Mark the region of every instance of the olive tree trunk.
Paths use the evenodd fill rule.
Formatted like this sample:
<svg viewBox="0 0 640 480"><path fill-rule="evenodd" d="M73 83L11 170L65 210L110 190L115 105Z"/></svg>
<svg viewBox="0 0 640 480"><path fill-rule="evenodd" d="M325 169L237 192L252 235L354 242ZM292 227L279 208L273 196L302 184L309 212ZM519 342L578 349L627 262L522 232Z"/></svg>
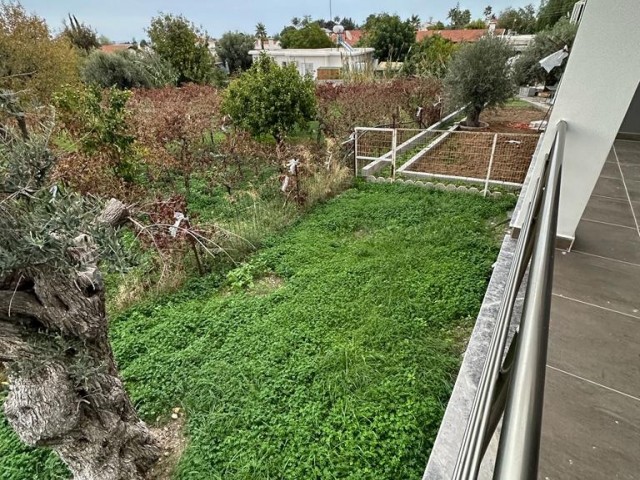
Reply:
<svg viewBox="0 0 640 480"><path fill-rule="evenodd" d="M466 126L473 127L480 127L480 121L479 119L482 112L483 108L482 106L471 106L467 111L467 117L465 123Z"/></svg>
<svg viewBox="0 0 640 480"><path fill-rule="evenodd" d="M94 263L83 271L73 275L29 269L20 273L19 278L0 279L0 359L8 368L10 389L4 405L6 418L21 440L32 446L45 446L54 450L67 465L77 480L115 480L144 479L158 458L159 450L147 426L139 419L119 377L108 338L103 284ZM122 220L123 205L113 201L98 220L115 225ZM91 239L85 236L79 236L70 255L88 255Z"/></svg>

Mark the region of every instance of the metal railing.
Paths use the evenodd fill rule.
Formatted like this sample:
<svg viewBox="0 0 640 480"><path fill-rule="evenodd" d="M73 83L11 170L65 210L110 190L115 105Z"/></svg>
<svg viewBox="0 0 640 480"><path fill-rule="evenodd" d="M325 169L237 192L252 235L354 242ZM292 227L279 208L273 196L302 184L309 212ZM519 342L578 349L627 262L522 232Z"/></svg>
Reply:
<svg viewBox="0 0 640 480"><path fill-rule="evenodd" d="M452 478L456 480L476 480L487 447L502 416L503 420L493 476L493 480L535 480L537 476L544 390L556 231L560 182L567 122L559 121L550 154L546 156L544 172L536 184L533 197L520 233L487 355L463 438ZM528 266L529 272L520 325L505 355L515 302Z"/></svg>

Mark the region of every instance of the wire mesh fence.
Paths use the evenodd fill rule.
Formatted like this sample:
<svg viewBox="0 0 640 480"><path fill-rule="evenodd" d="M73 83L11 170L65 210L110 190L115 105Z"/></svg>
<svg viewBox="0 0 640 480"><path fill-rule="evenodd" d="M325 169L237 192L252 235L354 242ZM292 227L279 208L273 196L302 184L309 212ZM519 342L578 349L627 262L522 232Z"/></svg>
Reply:
<svg viewBox="0 0 640 480"><path fill-rule="evenodd" d="M395 178L396 175L424 178L456 180L484 184L486 189L490 185L503 185L517 187L523 183L539 139L539 134L478 132L458 131L455 126L448 130L429 130L387 129L383 132L368 132L364 129L358 129L356 140L356 161L358 162L360 175L386 174Z"/></svg>
<svg viewBox="0 0 640 480"><path fill-rule="evenodd" d="M397 129L389 128L356 128L355 133L355 164L357 175L371 175L380 171L386 168L390 168L395 172L395 154L397 150Z"/></svg>

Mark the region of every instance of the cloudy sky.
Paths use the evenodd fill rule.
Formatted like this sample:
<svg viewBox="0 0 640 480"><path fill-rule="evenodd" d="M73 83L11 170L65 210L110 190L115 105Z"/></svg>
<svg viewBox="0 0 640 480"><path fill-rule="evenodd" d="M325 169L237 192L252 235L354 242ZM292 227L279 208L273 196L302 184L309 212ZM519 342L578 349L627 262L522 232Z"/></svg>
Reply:
<svg viewBox="0 0 640 480"><path fill-rule="evenodd" d="M226 31L235 30L253 33L257 22L264 22L270 34L278 32L295 16L310 15L314 18L329 18L330 0L137 0L20 0L26 9L45 18L52 28L59 28L67 13L72 13L81 21L88 23L100 33L116 41L128 41L134 37L139 40L145 37L145 29L149 24L151 18L159 12L182 14L207 30L211 36L219 36ZM452 0L331 0L333 16L351 17L358 22L362 22L368 14L380 12L397 13L404 18L416 13L423 20L431 18L445 20L447 12L456 2ZM531 2L537 7L540 0L461 0L461 7L470 9L474 18L480 17L485 6L490 3L496 12L510 5L518 7Z"/></svg>

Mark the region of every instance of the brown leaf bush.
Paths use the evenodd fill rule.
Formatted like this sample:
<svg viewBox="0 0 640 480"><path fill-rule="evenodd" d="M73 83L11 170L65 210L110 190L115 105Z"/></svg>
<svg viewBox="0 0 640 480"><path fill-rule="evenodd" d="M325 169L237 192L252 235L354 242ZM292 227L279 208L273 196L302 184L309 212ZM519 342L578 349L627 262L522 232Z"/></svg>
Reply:
<svg viewBox="0 0 640 480"><path fill-rule="evenodd" d="M390 125L395 121L408 128L418 128L419 124L415 120L418 107L427 109L439 100L442 93L442 83L436 78L410 78L398 77L390 80L370 81L356 81L337 85L328 83L317 85L316 90L320 123L325 135L341 140L349 136L356 126L371 127L383 125ZM432 123L432 119L426 119L425 123Z"/></svg>

